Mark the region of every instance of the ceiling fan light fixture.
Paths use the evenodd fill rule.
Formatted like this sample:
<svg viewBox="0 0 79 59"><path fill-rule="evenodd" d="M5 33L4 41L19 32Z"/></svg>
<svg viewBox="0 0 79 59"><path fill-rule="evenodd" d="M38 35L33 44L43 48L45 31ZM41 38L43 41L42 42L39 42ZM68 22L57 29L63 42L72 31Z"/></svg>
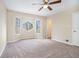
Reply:
<svg viewBox="0 0 79 59"><path fill-rule="evenodd" d="M43 9L43 8L47 9L46 8L50 10L50 11L53 10L50 5L57 4L57 3L61 3L61 0L54 0L51 2L48 0L43 0L43 4L39 4L39 5L43 5L39 10L39 11Z"/></svg>
<svg viewBox="0 0 79 59"><path fill-rule="evenodd" d="M44 5L43 8L47 8L48 6L49 5Z"/></svg>

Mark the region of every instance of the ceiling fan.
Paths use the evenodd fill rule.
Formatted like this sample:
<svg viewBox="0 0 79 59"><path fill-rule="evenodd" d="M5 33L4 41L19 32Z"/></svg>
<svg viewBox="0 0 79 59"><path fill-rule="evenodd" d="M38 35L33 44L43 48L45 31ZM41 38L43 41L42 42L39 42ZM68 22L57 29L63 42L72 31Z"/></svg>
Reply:
<svg viewBox="0 0 79 59"><path fill-rule="evenodd" d="M42 4L37 3L39 4L35 3L31 4L33 5L43 5L39 10L40 12L43 8L47 8L51 11L52 10L54 10L49 6L53 4L61 3L61 0L53 0L53 2L51 2L48 0L43 0L43 4Z"/></svg>

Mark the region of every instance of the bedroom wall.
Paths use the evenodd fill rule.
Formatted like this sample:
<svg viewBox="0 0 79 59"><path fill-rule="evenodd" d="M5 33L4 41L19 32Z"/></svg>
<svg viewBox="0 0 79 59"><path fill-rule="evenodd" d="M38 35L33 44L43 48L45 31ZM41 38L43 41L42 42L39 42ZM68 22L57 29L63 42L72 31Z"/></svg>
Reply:
<svg viewBox="0 0 79 59"><path fill-rule="evenodd" d="M52 21L50 18L48 21L47 19L46 25L46 29L47 27L46 32L46 37L47 39L51 39L51 37L52 33L51 35L52 28L52 24L53 26Z"/></svg>
<svg viewBox="0 0 79 59"><path fill-rule="evenodd" d="M39 38L45 38L45 29L44 31L45 27L45 22L46 18L41 16L34 15L22 13L9 10L8 11L8 20L7 21L8 25L7 23L8 27L8 42L11 42L16 41L21 39L25 39L34 38L32 39L36 38L36 35L39 35L35 33L35 21L36 19L40 19L41 23L41 33ZM21 31L20 34L16 35L15 28L15 22L16 24L15 20L17 16L19 18L23 21L27 21L28 20L33 23L34 26L32 30L30 31L28 32L30 33L23 31L25 32Z"/></svg>
<svg viewBox="0 0 79 59"><path fill-rule="evenodd" d="M3 2L4 1L0 0L0 57L5 47L6 43L6 9L4 5L3 6Z"/></svg>
<svg viewBox="0 0 79 59"><path fill-rule="evenodd" d="M70 44L72 44L72 13L79 11L79 10L78 6L74 6L74 7L67 9L57 13L50 16L49 16L47 20L52 20L52 25L53 23L52 28L52 40L54 40L65 43ZM69 42L66 41L67 39L68 41Z"/></svg>

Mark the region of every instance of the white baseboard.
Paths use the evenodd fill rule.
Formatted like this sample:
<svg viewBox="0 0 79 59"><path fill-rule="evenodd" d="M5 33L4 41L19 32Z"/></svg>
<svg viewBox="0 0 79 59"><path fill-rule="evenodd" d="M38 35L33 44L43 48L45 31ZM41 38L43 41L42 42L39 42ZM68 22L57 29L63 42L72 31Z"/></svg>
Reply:
<svg viewBox="0 0 79 59"><path fill-rule="evenodd" d="M16 40L8 41L8 43L11 43L16 42L21 40L25 40L26 39L20 39ZM29 38L26 40L30 39L36 39L34 38Z"/></svg>
<svg viewBox="0 0 79 59"><path fill-rule="evenodd" d="M0 58L2 54L5 49L6 45L6 43L2 49L2 50L0 54Z"/></svg>
<svg viewBox="0 0 79 59"><path fill-rule="evenodd" d="M72 45L74 44L62 41L56 40L55 41L59 42L70 45Z"/></svg>
<svg viewBox="0 0 79 59"><path fill-rule="evenodd" d="M8 41L8 43L11 43L21 40L19 39L17 40Z"/></svg>

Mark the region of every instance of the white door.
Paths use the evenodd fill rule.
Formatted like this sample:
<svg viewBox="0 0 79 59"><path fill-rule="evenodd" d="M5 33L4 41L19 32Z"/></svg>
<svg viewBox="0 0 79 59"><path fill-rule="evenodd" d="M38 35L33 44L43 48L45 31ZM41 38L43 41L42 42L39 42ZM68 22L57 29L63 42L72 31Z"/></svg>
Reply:
<svg viewBox="0 0 79 59"><path fill-rule="evenodd" d="M72 41L73 45L79 46L79 12L75 12L77 13L73 13L72 16Z"/></svg>

